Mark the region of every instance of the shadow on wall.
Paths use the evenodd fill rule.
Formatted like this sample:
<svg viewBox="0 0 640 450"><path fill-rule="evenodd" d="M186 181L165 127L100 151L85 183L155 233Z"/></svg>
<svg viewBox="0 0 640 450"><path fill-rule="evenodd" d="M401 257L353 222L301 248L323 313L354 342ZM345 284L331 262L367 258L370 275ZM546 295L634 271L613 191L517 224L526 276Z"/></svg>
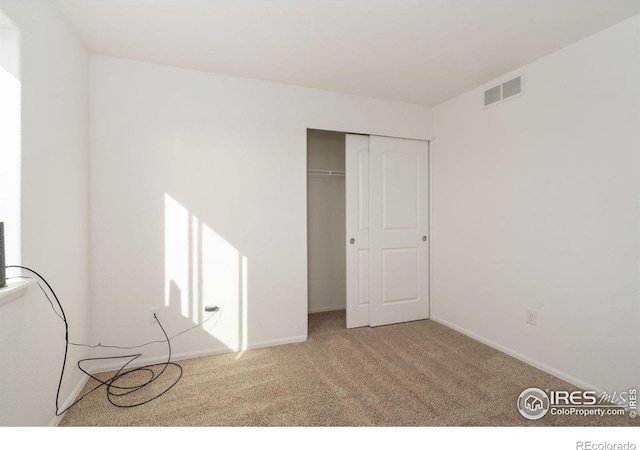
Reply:
<svg viewBox="0 0 640 450"><path fill-rule="evenodd" d="M235 351L246 350L247 344L248 259L236 248L166 192L164 198L165 226L165 305L172 321L186 321L185 325L195 326L210 317L212 313L205 312L205 307L218 306L220 309L216 317L205 322L200 333L205 333L221 342L228 350Z"/></svg>

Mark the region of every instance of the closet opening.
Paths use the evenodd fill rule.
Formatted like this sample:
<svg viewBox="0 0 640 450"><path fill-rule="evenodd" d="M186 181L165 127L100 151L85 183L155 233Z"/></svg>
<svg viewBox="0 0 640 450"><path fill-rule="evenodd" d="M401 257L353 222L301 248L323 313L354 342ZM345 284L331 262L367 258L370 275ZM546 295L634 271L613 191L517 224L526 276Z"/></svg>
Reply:
<svg viewBox="0 0 640 450"><path fill-rule="evenodd" d="M307 133L307 217L309 338L316 333L349 328L374 327L429 318L429 141L374 135L367 135L309 129Z"/></svg>
<svg viewBox="0 0 640 450"><path fill-rule="evenodd" d="M345 147L346 133L341 132L307 129L307 228L309 336L327 331L346 328L346 249L345 182Z"/></svg>

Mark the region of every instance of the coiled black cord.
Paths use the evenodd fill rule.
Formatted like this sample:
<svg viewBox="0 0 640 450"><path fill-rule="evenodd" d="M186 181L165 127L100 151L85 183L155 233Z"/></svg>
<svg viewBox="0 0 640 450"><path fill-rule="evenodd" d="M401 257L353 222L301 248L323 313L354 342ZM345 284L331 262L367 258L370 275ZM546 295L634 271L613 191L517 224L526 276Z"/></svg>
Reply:
<svg viewBox="0 0 640 450"><path fill-rule="evenodd" d="M119 407L133 407L142 405L154 400L161 396L177 384L181 377L183 372L182 368L179 364L171 362L171 345L169 337L156 316L154 316L164 335L168 346L168 357L166 363L147 365L132 369L125 370L128 365L140 357L141 353L130 355L109 357L89 358L78 361L78 367L91 378L99 383L94 389L81 397L68 407L65 411L75 404L90 393L104 385L107 385L107 398L112 405ZM179 368L179 374L175 381L164 390L148 399L132 404L121 404L114 401L114 398L122 397L133 393L149 385L158 379L162 375L169 365ZM105 381L100 380L81 367L81 362L117 359L128 358L130 359L118 370L114 376ZM151 376L146 382L132 386L120 385L115 383L125 376L139 372L148 372ZM161 366L160 372L156 374L152 368ZM118 394L116 390L124 391Z"/></svg>
<svg viewBox="0 0 640 450"><path fill-rule="evenodd" d="M16 265L9 265L7 269L14 268L24 270L34 275L45 284L55 300L60 313L55 307L53 302L41 284L36 282L49 302L54 312L63 322L65 326L65 349L62 367L56 394L56 416L60 416L87 396L103 386L107 387L107 398L112 405L124 408L136 407L150 402L163 395L176 385L182 376L183 370L179 364L171 362L172 351L171 346L171 340L180 335L207 322L212 316L200 323L179 333L170 339L155 313L154 318L166 338L161 341L154 341L131 347L106 346L101 344L93 345L73 343L69 341L69 325L63 308L55 292L45 278L35 271L27 267ZM59 398L67 362L69 345L82 346L93 348L99 347L108 348L128 349L137 348L166 341L168 349L167 361L162 363L146 365L136 368L126 368L143 354L139 353L121 356L90 358L79 360L77 365L80 370L92 379L98 382L98 385L77 399L64 409L60 411ZM147 399L130 404L118 403L117 399L136 392L152 384L164 373L169 366L177 367L179 371L177 378L163 391ZM119 369L114 376L106 380L98 379L82 367L82 363L94 361L119 359L128 358L127 362ZM129 376L136 373L148 373L148 379L144 382L128 386L122 381L125 376ZM156 374L154 369L159 367L160 371ZM31 278L21 276L11 278Z"/></svg>

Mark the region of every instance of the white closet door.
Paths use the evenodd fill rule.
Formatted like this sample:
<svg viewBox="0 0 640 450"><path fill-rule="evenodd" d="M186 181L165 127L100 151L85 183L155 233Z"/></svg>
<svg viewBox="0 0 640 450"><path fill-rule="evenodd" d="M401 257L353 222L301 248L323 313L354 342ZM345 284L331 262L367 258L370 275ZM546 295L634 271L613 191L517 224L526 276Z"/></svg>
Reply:
<svg viewBox="0 0 640 450"><path fill-rule="evenodd" d="M429 318L428 277L428 142L415 140L371 136L369 140L370 192L370 252L370 275L369 307L370 325L375 326Z"/></svg>
<svg viewBox="0 0 640 450"><path fill-rule="evenodd" d="M345 186L346 196L346 267L347 276L346 283L347 328L369 326L369 291L370 287L369 270L369 223L370 219L369 204L369 136L346 134L345 168L346 178Z"/></svg>

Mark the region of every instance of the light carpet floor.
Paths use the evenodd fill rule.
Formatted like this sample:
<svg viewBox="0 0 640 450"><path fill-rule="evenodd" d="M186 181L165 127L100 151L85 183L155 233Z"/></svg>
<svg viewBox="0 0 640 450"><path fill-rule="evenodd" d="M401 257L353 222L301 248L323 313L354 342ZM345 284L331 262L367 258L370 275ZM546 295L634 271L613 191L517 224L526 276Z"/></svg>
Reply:
<svg viewBox="0 0 640 450"><path fill-rule="evenodd" d="M574 386L435 322L427 320L374 328L346 329L344 310L310 315L308 342L266 348L179 361L185 373L174 388L152 402L133 408L116 408L107 399L104 386L88 396L68 411L59 426L336 426L345 427L368 426L637 426L640 419L621 417L547 416L534 421L523 418L516 409L517 398L525 388L534 387L553 390L574 390ZM124 401L139 402L164 389L175 377L177 369L169 366L166 377ZM83 392L93 387L95 382L89 381ZM104 380L113 374L102 374Z"/></svg>

